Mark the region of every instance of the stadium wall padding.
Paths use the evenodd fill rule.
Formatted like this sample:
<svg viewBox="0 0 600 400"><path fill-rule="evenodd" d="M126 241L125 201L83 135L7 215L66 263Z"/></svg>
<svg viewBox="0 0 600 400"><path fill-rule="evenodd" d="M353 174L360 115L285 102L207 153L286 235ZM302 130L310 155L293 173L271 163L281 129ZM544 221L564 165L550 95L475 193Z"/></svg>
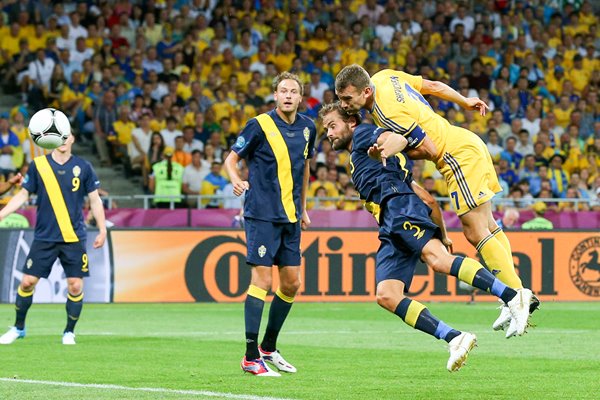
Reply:
<svg viewBox="0 0 600 400"><path fill-rule="evenodd" d="M91 278L86 279L86 302L239 302L243 300L250 276L249 269L245 263L245 240L243 230L207 230L111 230L106 246L99 250L89 249L96 232L90 232L88 238ZM513 248L515 264L525 286L530 287L544 301L600 301L600 233L596 231L559 232L547 231L543 232L507 232ZM376 230L310 230L303 233L302 284L297 302L375 301L375 254L379 245ZM0 230L0 258L4 263L3 272L0 276L0 298L2 302L12 302L19 281L18 275L25 263L26 251L32 239L31 232L20 230ZM409 295L421 301L447 301L464 302L470 300L470 293L461 289L455 278L434 273L423 265L418 264ZM55 268L48 287L56 289L41 296L37 290L35 301L64 302L64 283L60 283L63 269ZM455 254L479 258L460 232L451 232ZM477 291L476 301L496 301L491 295ZM272 270L276 278L277 268Z"/></svg>

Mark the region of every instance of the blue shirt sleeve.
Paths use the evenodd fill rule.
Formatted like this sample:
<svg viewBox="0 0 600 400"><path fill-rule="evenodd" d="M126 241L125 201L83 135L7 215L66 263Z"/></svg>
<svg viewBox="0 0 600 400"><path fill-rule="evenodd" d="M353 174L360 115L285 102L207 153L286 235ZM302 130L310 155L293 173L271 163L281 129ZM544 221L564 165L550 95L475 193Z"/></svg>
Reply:
<svg viewBox="0 0 600 400"><path fill-rule="evenodd" d="M100 182L93 168L90 164L86 162L86 170L84 185L86 192L86 193L90 193L100 188Z"/></svg>
<svg viewBox="0 0 600 400"><path fill-rule="evenodd" d="M232 147L231 150L238 154L238 156L242 158L246 158L250 154L254 152L263 139L264 135L258 123L255 118L249 120Z"/></svg>
<svg viewBox="0 0 600 400"><path fill-rule="evenodd" d="M25 176L23 181L22 186L25 189L30 193L37 193L38 188L38 184L37 180L38 174L36 166L35 161L29 164L28 172Z"/></svg>
<svg viewBox="0 0 600 400"><path fill-rule="evenodd" d="M391 131L390 129L381 127L377 127L373 132L371 136L370 143L370 145L375 144L381 134L387 131Z"/></svg>
<svg viewBox="0 0 600 400"><path fill-rule="evenodd" d="M426 136L425 132L421 128L420 126L416 125L410 132L404 135L408 142L407 149L414 149L418 147L422 143ZM379 127L373 131L371 139L371 144L376 143L380 135L387 131L393 132L389 128Z"/></svg>
<svg viewBox="0 0 600 400"><path fill-rule="evenodd" d="M310 128L310 135L308 147L308 154L306 159L311 159L314 157L315 149L315 145L317 133L316 126L313 124Z"/></svg>

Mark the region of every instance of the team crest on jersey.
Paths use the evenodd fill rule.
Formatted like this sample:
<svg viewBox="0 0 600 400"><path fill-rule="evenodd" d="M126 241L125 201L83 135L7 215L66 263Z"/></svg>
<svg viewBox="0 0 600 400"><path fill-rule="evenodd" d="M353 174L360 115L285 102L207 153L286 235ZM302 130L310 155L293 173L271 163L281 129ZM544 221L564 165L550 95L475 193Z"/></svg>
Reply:
<svg viewBox="0 0 600 400"><path fill-rule="evenodd" d="M81 168L78 166L74 166L72 172L74 176L75 177L79 177L79 176L81 173Z"/></svg>
<svg viewBox="0 0 600 400"><path fill-rule="evenodd" d="M305 127L303 131L303 134L306 141L308 141L310 136L310 131L308 127Z"/></svg>
<svg viewBox="0 0 600 400"><path fill-rule="evenodd" d="M30 258L28 258L26 264L26 268L29 269L31 268L33 264L33 260Z"/></svg>
<svg viewBox="0 0 600 400"><path fill-rule="evenodd" d="M246 143L245 138L241 136L239 136L236 141L234 146L240 148L240 149L244 147Z"/></svg>
<svg viewBox="0 0 600 400"><path fill-rule="evenodd" d="M263 245L261 245L258 249L258 254L261 258L265 256L266 252L266 247Z"/></svg>

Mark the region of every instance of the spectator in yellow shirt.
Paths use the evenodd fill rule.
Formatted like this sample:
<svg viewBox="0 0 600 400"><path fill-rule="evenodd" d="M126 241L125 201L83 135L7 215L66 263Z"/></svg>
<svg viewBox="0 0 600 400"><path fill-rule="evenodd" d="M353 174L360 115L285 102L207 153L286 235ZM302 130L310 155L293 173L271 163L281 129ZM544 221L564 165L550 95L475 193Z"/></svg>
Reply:
<svg viewBox="0 0 600 400"><path fill-rule="evenodd" d="M560 100L557 107L554 108L553 112L556 118L556 124L560 126L565 130L570 121L571 112L572 112L574 108L568 96L566 95L561 95Z"/></svg>
<svg viewBox="0 0 600 400"><path fill-rule="evenodd" d="M327 166L323 164L319 164L317 167L316 174L317 179L310 183L307 194L307 197L316 197L317 189L322 188L325 190L325 195L321 197L338 197L339 193L335 185L331 182L327 180L328 171ZM321 207L335 207L334 201L328 201L324 200L319 203ZM306 208L310 209L314 207L315 202L309 202Z"/></svg>
<svg viewBox="0 0 600 400"><path fill-rule="evenodd" d="M583 58L580 54L576 54L573 58L573 67L569 70L568 77L572 83L575 90L580 96L587 85L591 74L591 70L587 70L583 68Z"/></svg>

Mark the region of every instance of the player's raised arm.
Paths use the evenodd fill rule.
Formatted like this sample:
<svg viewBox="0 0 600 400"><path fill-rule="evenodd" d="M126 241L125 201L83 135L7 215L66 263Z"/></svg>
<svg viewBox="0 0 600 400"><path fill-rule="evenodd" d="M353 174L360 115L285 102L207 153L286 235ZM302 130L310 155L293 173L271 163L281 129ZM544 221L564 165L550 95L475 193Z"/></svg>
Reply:
<svg viewBox="0 0 600 400"><path fill-rule="evenodd" d="M403 136L389 131L385 131L379 135L376 142L368 150L368 154L372 159L380 160L385 167L387 161L387 157L403 151L408 146L408 140Z"/></svg>
<svg viewBox="0 0 600 400"><path fill-rule="evenodd" d="M93 216L96 221L96 224L99 230L99 233L95 239L93 246L94 248L98 248L102 247L105 241L107 232L106 229L105 217L104 208L98 190L94 190L88 194L90 201L90 208Z"/></svg>
<svg viewBox="0 0 600 400"><path fill-rule="evenodd" d="M432 95L451 102L458 104L463 108L469 110L478 110L483 117L489 109L486 103L477 97L466 98L454 89L442 82L423 79L423 80L420 92L426 95Z"/></svg>

